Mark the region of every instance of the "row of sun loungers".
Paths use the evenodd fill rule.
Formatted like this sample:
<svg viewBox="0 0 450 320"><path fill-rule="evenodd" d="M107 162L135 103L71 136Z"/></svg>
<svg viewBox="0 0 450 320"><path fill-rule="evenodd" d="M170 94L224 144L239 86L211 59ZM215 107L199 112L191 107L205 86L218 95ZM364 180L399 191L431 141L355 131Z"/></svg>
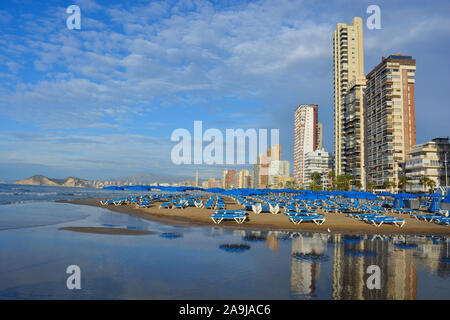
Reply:
<svg viewBox="0 0 450 320"><path fill-rule="evenodd" d="M324 200L298 199L290 195L244 196L229 196L244 208L237 210L226 210L224 199L223 195L213 194L204 203L204 195L182 194L170 194L163 196L134 196L101 201L102 205L113 205L117 206L125 204L134 205L139 208L151 206L156 201L164 200L159 207L161 208L182 209L189 206L217 210L210 216L215 225L227 220L233 220L240 225L247 220L246 211L251 211L257 214L269 213L274 214L284 213L293 224L300 224L304 222L311 222L321 226L326 220L322 212L344 214L377 227L387 224L393 225L400 228L404 226L406 220L392 216L388 216L389 212L409 215L419 220L450 226L450 219L448 210L440 210L438 214L420 214L417 210L401 208L392 208L392 202L376 200L366 200L360 203L356 200L341 198L331 198Z"/></svg>
<svg viewBox="0 0 450 320"><path fill-rule="evenodd" d="M382 214L370 213L364 213L360 214L356 213L348 213L347 215L358 219L367 223L375 225L377 227L379 227L384 224L390 224L394 225L398 227L403 227L404 223L405 225L405 220L391 216L386 216Z"/></svg>

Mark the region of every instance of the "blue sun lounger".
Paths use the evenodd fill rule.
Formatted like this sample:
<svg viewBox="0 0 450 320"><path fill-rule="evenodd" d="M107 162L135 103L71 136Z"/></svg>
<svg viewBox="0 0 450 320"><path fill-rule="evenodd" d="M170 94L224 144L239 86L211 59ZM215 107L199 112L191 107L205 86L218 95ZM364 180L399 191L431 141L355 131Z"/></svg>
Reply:
<svg viewBox="0 0 450 320"><path fill-rule="evenodd" d="M242 224L245 220L246 219L246 215L244 210L217 210L215 213L211 214L211 218L215 224L218 224L224 220L235 220L238 224Z"/></svg>
<svg viewBox="0 0 450 320"><path fill-rule="evenodd" d="M137 202L136 207L141 208L146 208L150 206L151 206L152 203L147 201L146 202L138 203Z"/></svg>
<svg viewBox="0 0 450 320"><path fill-rule="evenodd" d="M443 216L436 218L435 217L434 222L435 222L449 226L450 226L450 217L441 217Z"/></svg>
<svg viewBox="0 0 450 320"><path fill-rule="evenodd" d="M162 202L159 207L160 209L163 208L171 208L172 204L171 202Z"/></svg>
<svg viewBox="0 0 450 320"><path fill-rule="evenodd" d="M373 224L377 227L380 227L383 223L388 224L392 224L398 227L403 227L404 223L405 225L405 220L403 219L393 217L389 216L384 216L386 217L376 217L367 219L367 222L369 222Z"/></svg>
<svg viewBox="0 0 450 320"><path fill-rule="evenodd" d="M180 201L182 202L178 202L172 205L172 209L184 209L182 208L186 207L187 203L186 205L186 201Z"/></svg>
<svg viewBox="0 0 450 320"><path fill-rule="evenodd" d="M317 225L320 225L324 223L326 218L321 215L308 215L310 216L304 215L288 215L289 218L292 223L296 224L300 224L303 222L313 222Z"/></svg>

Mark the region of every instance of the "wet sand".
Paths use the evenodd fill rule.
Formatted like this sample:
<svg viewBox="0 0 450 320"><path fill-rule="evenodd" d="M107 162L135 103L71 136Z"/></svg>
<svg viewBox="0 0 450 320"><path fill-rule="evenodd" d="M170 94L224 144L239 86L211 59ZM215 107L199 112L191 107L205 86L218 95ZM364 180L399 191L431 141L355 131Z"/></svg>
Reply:
<svg viewBox="0 0 450 320"><path fill-rule="evenodd" d="M118 228L95 227L77 227L73 226L75 227L63 227L58 229L60 230L64 230L85 233L97 234L118 235L148 235L155 234L155 232L148 231L144 230L134 230Z"/></svg>
<svg viewBox="0 0 450 320"><path fill-rule="evenodd" d="M256 214L247 210L248 218L243 224L238 224L234 221L223 221L219 224L214 224L209 215L216 210L189 207L182 209L159 209L160 202L155 202L151 208L137 208L132 205L124 205L116 206L112 205L102 206L99 201L105 199L81 199L67 202L79 205L86 205L106 208L112 211L139 217L147 220L160 222L174 225L195 226L211 226L236 229L259 230L326 232L330 229L331 233L362 234L413 234L450 236L450 227L418 220L407 215L389 213L388 215L404 219L406 223L402 228L397 227L393 225L384 225L377 227L339 213L323 213L319 211L327 220L321 225L317 225L311 222L302 223L299 225L295 225L289 221L288 217L284 213L274 214L268 213ZM227 210L242 209L242 207L236 204L234 200L224 197Z"/></svg>

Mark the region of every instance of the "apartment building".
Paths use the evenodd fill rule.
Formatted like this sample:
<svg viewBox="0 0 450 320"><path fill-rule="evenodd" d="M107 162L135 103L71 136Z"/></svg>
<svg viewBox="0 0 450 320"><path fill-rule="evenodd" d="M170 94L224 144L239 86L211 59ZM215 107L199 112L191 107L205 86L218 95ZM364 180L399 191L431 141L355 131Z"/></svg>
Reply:
<svg viewBox="0 0 450 320"><path fill-rule="evenodd" d="M318 107L317 103L308 105L301 105L294 111L294 170L293 170L295 182L299 185L304 185L304 168L305 170L304 158L305 154L317 150Z"/></svg>
<svg viewBox="0 0 450 320"><path fill-rule="evenodd" d="M383 57L381 62L366 77L366 86L364 98L365 118L364 126L365 134L365 155L367 183L372 182L380 188L384 182L390 182L397 186L401 163L405 162L408 156L407 152L414 147L416 142L414 90L416 62L412 57L400 53L396 55L391 55L387 58Z"/></svg>
<svg viewBox="0 0 450 320"><path fill-rule="evenodd" d="M345 124L345 111L344 106L345 98L350 82L354 79L359 79L364 78L363 26L361 18L355 17L349 25L338 23L333 35L334 78L334 143L335 165L335 171L337 175L344 173L343 150L345 143L344 130Z"/></svg>
<svg viewBox="0 0 450 320"><path fill-rule="evenodd" d="M446 184L446 177L448 179L448 174L446 164L450 159L450 144L448 136L447 138L436 138L431 141L417 145L406 153L408 157L405 164L405 175L412 184L408 190L415 192L423 192L424 186L420 184L420 180L422 177L426 177L432 180L436 183L436 187L442 187L444 188L449 185L449 180Z"/></svg>

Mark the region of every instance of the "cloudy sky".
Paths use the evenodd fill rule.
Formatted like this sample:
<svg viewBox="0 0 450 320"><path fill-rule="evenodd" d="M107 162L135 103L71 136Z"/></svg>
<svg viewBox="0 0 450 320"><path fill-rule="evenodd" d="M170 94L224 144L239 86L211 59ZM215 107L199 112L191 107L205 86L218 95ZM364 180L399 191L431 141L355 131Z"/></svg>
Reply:
<svg viewBox="0 0 450 320"><path fill-rule="evenodd" d="M293 112L299 104L319 104L319 119L324 125L324 146L327 151L333 151L333 114L332 33L338 21L349 24L355 15L365 20L371 15L365 12L369 5L376 4L381 8L381 30L364 29L365 69L366 74L381 61L381 57L400 52L413 56L417 61L416 86L416 116L417 144L439 136L449 136L450 115L448 97L450 66L450 1L302 1L298 0L250 1L237 0L123 1L78 0L62 1L14 1L2 0L0 9L0 180L13 180L39 173L52 177L76 176L91 179L100 179L145 173L191 176L193 170L199 169L201 178L218 175L222 166L176 166L171 162L170 153L175 144L169 139L176 128L185 128L193 132L193 120L202 120L204 129L279 128L283 159L293 161ZM66 7L77 4L81 10L81 30L69 30L66 26Z"/></svg>

